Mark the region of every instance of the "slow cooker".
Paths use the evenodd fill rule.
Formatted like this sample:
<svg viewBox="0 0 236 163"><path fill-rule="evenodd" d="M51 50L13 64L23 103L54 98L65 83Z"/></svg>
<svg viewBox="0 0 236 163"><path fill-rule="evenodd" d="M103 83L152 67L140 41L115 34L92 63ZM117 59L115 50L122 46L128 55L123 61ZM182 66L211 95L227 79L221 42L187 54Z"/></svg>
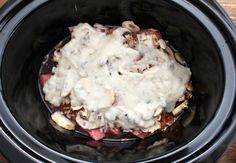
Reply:
<svg viewBox="0 0 236 163"><path fill-rule="evenodd" d="M225 12L215 1L207 0L104 0L92 0L9 0L0 11L0 59L1 63L0 106L0 149L10 162L204 162L214 162L220 157L234 138L236 126L235 91L236 87L235 57L236 51L236 32L235 27ZM48 115L38 89L38 75L40 67L45 55L59 42L69 35L68 27L82 22L107 24L112 25L120 25L123 20L132 20L142 28L155 28L160 30L164 38L170 41L173 46L183 55L193 73L192 77L193 85L196 90L196 102L195 115L188 126L178 125L184 122L184 116L164 135L156 135L143 140L118 141L111 140L94 141L87 137L74 133L62 133L55 129L49 122ZM167 137L170 141L163 143L163 137Z"/></svg>

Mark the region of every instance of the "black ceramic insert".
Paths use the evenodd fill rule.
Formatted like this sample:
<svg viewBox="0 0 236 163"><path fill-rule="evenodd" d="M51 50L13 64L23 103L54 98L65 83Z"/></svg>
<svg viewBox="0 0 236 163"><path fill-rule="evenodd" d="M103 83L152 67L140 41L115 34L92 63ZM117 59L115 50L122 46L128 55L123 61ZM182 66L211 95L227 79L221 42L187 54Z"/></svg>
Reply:
<svg viewBox="0 0 236 163"><path fill-rule="evenodd" d="M202 2L167 0L103 0L99 1L91 0L43 0L41 1L29 1L19 2L13 13L7 15L9 19L5 18L5 22L1 21L0 31L1 77L2 96L0 108L0 116L4 130L8 131L9 136L23 149L35 159L43 161L51 161L56 160L61 162L72 161L112 161L123 162L160 160L164 161L183 160L192 160L202 155L215 144L214 140L219 139L225 131L224 125L233 126L234 118L233 104L235 93L235 70L233 56L235 52L235 38L230 31L229 27L225 24L222 15L217 15L210 9L209 5ZM132 20L142 28L155 28L160 30L163 35L184 57L191 69L193 85L195 89L196 114L191 124L186 127L180 127L184 117L165 133L156 135L144 140L130 141L126 143L101 141L97 142L70 132L62 134L51 126L46 110L39 93L38 84L38 77L40 66L46 54L59 42L70 35L68 28L81 22L87 22L91 24L97 23L113 25L119 25L125 20ZM169 141L158 146L154 142L158 140L162 140L167 137ZM208 152L203 158L210 156Z"/></svg>

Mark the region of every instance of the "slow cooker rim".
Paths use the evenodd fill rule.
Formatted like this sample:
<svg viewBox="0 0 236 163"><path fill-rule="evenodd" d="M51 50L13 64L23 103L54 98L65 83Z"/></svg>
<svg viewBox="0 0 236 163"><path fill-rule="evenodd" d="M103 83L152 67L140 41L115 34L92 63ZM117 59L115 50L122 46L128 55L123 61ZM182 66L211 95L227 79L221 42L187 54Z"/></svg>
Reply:
<svg viewBox="0 0 236 163"><path fill-rule="evenodd" d="M10 109L6 109L4 114L7 115L12 116L10 120L17 124L21 131L22 132L32 141L38 145L42 147L43 146L53 151L51 151L51 152L59 154L68 159L76 161L78 159L72 158L74 157L67 156L59 152L55 151L44 145L27 133L17 122L11 114L9 110ZM19 12L22 13L25 9L25 12L23 16L22 14L22 18L24 18L28 16L33 10L32 8L29 10L26 9L32 7L35 5L38 6L34 8L39 8L40 5L48 1L46 0L43 1L39 2L32 2L28 5L22 10ZM18 25L21 21L21 19L13 26L10 25L13 18L17 19L16 17L19 17L19 15L17 16L15 17L15 16L6 24L6 28L7 27L11 26L12 31L8 31L10 35L11 34L12 34L14 30ZM9 120L8 120L0 115L1 120L3 121L4 125L8 127L7 129L13 133L14 133L13 130L14 126L10 128L8 124L7 126ZM3 106L5 107L3 108L8 108L3 98L2 93L1 96L1 101L0 105ZM22 141L19 137L15 135L15 136L20 143L27 147L26 143ZM1 39L0 37L1 42L7 43L8 41L9 40L3 37ZM2 52L1 55L1 59L3 56L3 52L7 44L5 44L0 51ZM194 141L199 135L197 135L197 136L188 142L187 144ZM36 151L31 151L34 153L36 153L43 158L44 158L42 154L40 154ZM226 63L228 62L224 60L224 66L229 66L229 63ZM234 98L231 98L229 102L233 105ZM178 150L181 151L183 146L180 146L176 151ZM180 2L173 0L171 1L174 1L176 3L184 3L186 2ZM226 91L230 91L232 94L232 86L231 88ZM152 160L147 160L150 161L154 161L157 159L155 158ZM235 74L235 69L231 69L234 73ZM235 64L231 61L232 62L230 65L234 65ZM235 84L233 82L234 86L233 86L235 89ZM229 58L232 58L232 56L229 56ZM167 154L171 155L171 152ZM227 80L225 84L226 86L227 82ZM45 158L46 160L50 158ZM235 75L234 76L233 78L235 79ZM232 78L231 76L231 80L232 82ZM203 129L205 130L207 127ZM234 66L233 66L234 68L236 67ZM223 108L220 106L219 106L219 107ZM223 21L225 20L220 20ZM3 31L4 33L4 28ZM234 95L235 97L235 92ZM233 107L228 107L231 108ZM227 116L229 113L228 111L228 113ZM166 154L165 157L167 156Z"/></svg>
<svg viewBox="0 0 236 163"><path fill-rule="evenodd" d="M236 130L236 121L234 116L234 120L226 131L222 134L216 138L217 143L216 143L212 145L202 153L200 154L196 157L191 160L191 162L196 162L201 159L214 152L214 150L219 148L220 145L224 144L224 150L225 149L228 149L227 148L232 141L233 138L236 138L236 135L234 135L234 131ZM220 5L217 1L213 0L213 2L215 6L213 6L209 4L209 1L206 1L200 0L202 4L203 4L208 7L211 12L215 15L216 15L219 20L220 18L221 23L226 27L228 32L230 33L231 37L233 37L234 43L236 43L236 27L235 25L227 14L226 12ZM234 86L232 90L234 90L235 93L236 91L236 87L234 81L236 81L236 79L235 70L236 66L234 62L232 69L234 70L233 75L231 82L232 82ZM231 99L234 99L232 104L231 106L232 110L235 106L236 104L236 96L234 93L234 97ZM235 61L235 58L231 56L232 57L227 59L233 61ZM228 142L229 143L223 144L225 143L226 140L232 140ZM228 89L232 89L229 87L228 85ZM215 158L216 161L219 158ZM227 62L224 63L227 64ZM227 84L228 83L224 84L227 85ZM218 11L215 10L217 9Z"/></svg>

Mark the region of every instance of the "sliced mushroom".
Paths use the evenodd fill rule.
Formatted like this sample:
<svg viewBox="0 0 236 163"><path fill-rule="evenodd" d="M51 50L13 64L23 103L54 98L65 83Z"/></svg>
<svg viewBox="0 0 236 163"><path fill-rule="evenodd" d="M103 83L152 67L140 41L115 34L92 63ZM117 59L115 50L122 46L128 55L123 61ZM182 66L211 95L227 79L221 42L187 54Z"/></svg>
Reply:
<svg viewBox="0 0 236 163"><path fill-rule="evenodd" d="M101 122L97 114L93 112L92 112L88 114L84 108L83 110L79 111L76 117L76 121L82 128L87 129L95 129L100 127L101 126Z"/></svg>
<svg viewBox="0 0 236 163"><path fill-rule="evenodd" d="M152 35L152 42L154 46L154 47L158 48L157 47L159 43L158 44L158 39L157 35Z"/></svg>
<svg viewBox="0 0 236 163"><path fill-rule="evenodd" d="M135 25L133 21L125 21L122 23L122 27L127 29L131 31L132 32L136 32L140 31L140 29L136 24Z"/></svg>
<svg viewBox="0 0 236 163"><path fill-rule="evenodd" d="M139 33L138 35L137 33L137 37L138 41L142 42L143 41L147 40L147 34L143 33Z"/></svg>
<svg viewBox="0 0 236 163"><path fill-rule="evenodd" d="M57 111L58 112L54 112L51 116L51 119L59 126L65 129L70 130L74 130L75 128L75 123L74 123L64 116L61 112Z"/></svg>
<svg viewBox="0 0 236 163"><path fill-rule="evenodd" d="M136 38L135 39L131 33L126 31L123 35L124 39L125 37L124 44L124 45L128 45L127 46L132 48L136 46L137 43Z"/></svg>
<svg viewBox="0 0 236 163"><path fill-rule="evenodd" d="M156 35L150 34L151 35L146 35L146 40L142 41L143 43L143 44L147 45L147 46L152 48L156 48L158 43L153 41L156 40L153 38L156 38Z"/></svg>
<svg viewBox="0 0 236 163"><path fill-rule="evenodd" d="M163 39L159 39L158 42L158 43L162 49L166 49L167 46L165 41Z"/></svg>
<svg viewBox="0 0 236 163"><path fill-rule="evenodd" d="M59 62L59 61L61 57L61 53L60 55L59 49L56 49L54 52L52 60L54 62Z"/></svg>
<svg viewBox="0 0 236 163"><path fill-rule="evenodd" d="M65 110L63 110L63 115L67 117L66 118L70 119L71 121L75 121L76 116L78 111L74 111L69 109Z"/></svg>
<svg viewBox="0 0 236 163"><path fill-rule="evenodd" d="M170 59L174 59L174 54L172 49L168 46L166 46L165 50L167 53Z"/></svg>
<svg viewBox="0 0 236 163"><path fill-rule="evenodd" d="M186 91L183 96L181 96L178 100L178 102L182 102L191 98L192 98L192 92L188 91Z"/></svg>
<svg viewBox="0 0 236 163"><path fill-rule="evenodd" d="M142 32L138 34L137 33L137 38L139 42L140 43L141 43L149 47L153 48L157 48L159 45L158 40L159 40L158 36L154 33L148 33Z"/></svg>
<svg viewBox="0 0 236 163"><path fill-rule="evenodd" d="M66 105L70 104L70 98L71 97L67 96L62 98L62 103L61 101L62 105Z"/></svg>
<svg viewBox="0 0 236 163"><path fill-rule="evenodd" d="M193 89L192 83L189 82L185 84L185 86L188 91L192 91Z"/></svg>
<svg viewBox="0 0 236 163"><path fill-rule="evenodd" d="M185 94L186 99L188 99L192 98L192 92L186 91Z"/></svg>
<svg viewBox="0 0 236 163"><path fill-rule="evenodd" d="M184 109L188 107L188 102L186 99L185 101L175 108L174 109L173 111L172 109L172 114L175 116L179 115Z"/></svg>
<svg viewBox="0 0 236 163"><path fill-rule="evenodd" d="M179 53L174 53L174 54L176 61L182 65L186 65L186 62L185 61Z"/></svg>
<svg viewBox="0 0 236 163"><path fill-rule="evenodd" d="M144 132L154 133L156 130L161 129L161 124L158 122L156 122L153 126L145 129L142 129L143 133Z"/></svg>
<svg viewBox="0 0 236 163"><path fill-rule="evenodd" d="M86 110L88 109L84 109L80 111L79 112L80 117L84 119L84 120L88 120L90 115L90 113Z"/></svg>
<svg viewBox="0 0 236 163"><path fill-rule="evenodd" d="M155 117L159 116L163 111L164 110L161 106L161 108L159 108L155 111L154 116Z"/></svg>

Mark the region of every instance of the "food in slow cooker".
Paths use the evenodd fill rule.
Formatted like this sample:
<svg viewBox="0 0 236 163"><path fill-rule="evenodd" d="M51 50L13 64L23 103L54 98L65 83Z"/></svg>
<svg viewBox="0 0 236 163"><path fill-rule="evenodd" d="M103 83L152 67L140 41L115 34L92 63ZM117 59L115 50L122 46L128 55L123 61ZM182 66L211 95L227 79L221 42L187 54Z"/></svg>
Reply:
<svg viewBox="0 0 236 163"><path fill-rule="evenodd" d="M57 125L65 129L72 130L80 129L86 132L95 140L99 140L105 137L119 137L125 133L129 133L142 139L159 131L165 130L168 126L172 125L177 118L188 106L188 101L192 96L192 86L190 80L191 72L180 54L169 45L168 41L162 39L162 36L158 30L154 29L141 29L131 21L124 21L121 27L96 24L92 26L87 23L81 23L76 26L69 28L71 35L71 40L60 48L56 48L51 59L54 65L50 73L40 73L40 83L44 95L44 99L54 108L51 118Z"/></svg>

